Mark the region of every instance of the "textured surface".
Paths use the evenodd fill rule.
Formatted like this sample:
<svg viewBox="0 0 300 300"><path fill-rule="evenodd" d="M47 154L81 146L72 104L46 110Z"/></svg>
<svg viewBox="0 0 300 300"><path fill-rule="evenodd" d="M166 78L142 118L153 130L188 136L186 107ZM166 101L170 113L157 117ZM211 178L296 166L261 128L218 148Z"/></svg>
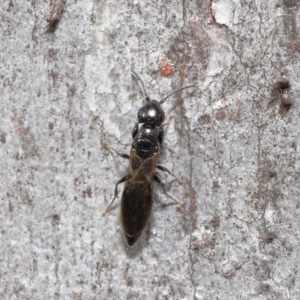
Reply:
<svg viewBox="0 0 300 300"><path fill-rule="evenodd" d="M52 7L65 1L5 1L1 4L0 45L1 94L0 111L1 212L0 217L0 299L299 299L300 288L299 271L299 207L299 146L299 49L300 3L292 0L260 1L199 0L183 1L67 1L64 9ZM170 176L163 176L169 193L186 204L184 213L171 204L159 187L155 189L155 204L151 223L135 247L128 249L119 223L117 201L105 219L101 216L113 196L114 184L126 171L127 161L101 148L104 142L123 152L130 152L131 130L135 123L137 110L144 103L140 88L129 72L134 69L143 79L150 95L157 100L179 87L190 84L196 85L195 91L186 90L169 99L163 106L167 115L175 117L167 128L160 162L182 179L181 186ZM47 22L57 17L60 21L49 28Z"/></svg>

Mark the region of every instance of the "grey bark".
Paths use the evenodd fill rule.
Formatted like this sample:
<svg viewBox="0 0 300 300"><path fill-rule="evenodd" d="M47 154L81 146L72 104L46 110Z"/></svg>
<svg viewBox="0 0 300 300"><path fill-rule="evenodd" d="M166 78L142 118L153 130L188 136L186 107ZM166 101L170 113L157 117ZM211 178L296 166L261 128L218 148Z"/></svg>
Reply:
<svg viewBox="0 0 300 300"><path fill-rule="evenodd" d="M256 1L219 0L203 1L24 1L4 0L1 6L1 96L0 155L1 159L0 270L0 299L299 299L300 290L299 269L299 176L300 172L299 153L300 142L299 109L299 37L300 3L292 0ZM167 115L174 118L166 129L160 161L182 180L181 186L170 176L164 176L168 192L186 205L183 211L171 204L159 187L155 187L153 216L148 228L134 247L128 249L119 221L118 199L106 217L101 216L113 196L115 182L126 173L127 161L112 155L103 148L103 142L127 154L131 146L131 131L136 121L137 110L144 102L142 92L131 74L131 69L141 75L152 98L160 99L178 87L194 84L195 90L186 90L170 98L163 105ZM162 69L168 62L175 73L166 77Z"/></svg>

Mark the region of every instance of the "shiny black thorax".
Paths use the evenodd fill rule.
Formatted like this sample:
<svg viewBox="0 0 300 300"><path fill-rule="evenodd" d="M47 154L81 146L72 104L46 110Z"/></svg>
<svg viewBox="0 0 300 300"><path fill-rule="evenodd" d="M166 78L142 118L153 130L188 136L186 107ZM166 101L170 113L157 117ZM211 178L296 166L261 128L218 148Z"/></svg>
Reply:
<svg viewBox="0 0 300 300"><path fill-rule="evenodd" d="M138 130L135 136L132 145L132 149L136 150L136 154L140 157L144 159L151 157L153 155L157 154L159 150L159 146L162 134L162 133L161 129L156 127L156 126L145 124L137 125Z"/></svg>
<svg viewBox="0 0 300 300"><path fill-rule="evenodd" d="M145 159L159 152L159 146L162 142L163 136L163 131L161 126L165 118L165 113L161 108L159 103L155 100L151 100L138 110L138 124L134 127L132 135L134 139L132 147L136 152L138 156Z"/></svg>

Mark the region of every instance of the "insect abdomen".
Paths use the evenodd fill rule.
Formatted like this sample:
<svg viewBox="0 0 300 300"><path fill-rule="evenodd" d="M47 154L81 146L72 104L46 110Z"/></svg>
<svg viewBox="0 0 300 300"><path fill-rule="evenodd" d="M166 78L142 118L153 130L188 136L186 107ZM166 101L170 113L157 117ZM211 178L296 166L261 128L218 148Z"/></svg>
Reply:
<svg viewBox="0 0 300 300"><path fill-rule="evenodd" d="M136 237L133 243L147 226L151 213L152 206L153 202L152 195L152 183L145 181L140 181L132 182L130 179L125 186L123 193L121 205L121 220L122 226L125 232L126 236L132 237Z"/></svg>

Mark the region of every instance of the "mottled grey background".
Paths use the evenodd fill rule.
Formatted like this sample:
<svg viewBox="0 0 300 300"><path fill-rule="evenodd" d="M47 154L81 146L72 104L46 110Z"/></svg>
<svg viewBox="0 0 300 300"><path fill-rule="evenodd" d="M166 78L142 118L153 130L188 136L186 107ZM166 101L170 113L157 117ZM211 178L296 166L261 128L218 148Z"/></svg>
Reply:
<svg viewBox="0 0 300 300"><path fill-rule="evenodd" d="M300 141L299 110L300 2L293 0L258 1L217 0L165 1L66 1L60 16L59 1L24 1L4 0L1 5L0 44L1 97L0 108L1 213L0 218L0 299L298 299L300 294L299 265L299 229L300 221L299 176L300 172L299 153ZM126 171L127 161L101 148L104 142L123 152L130 152L131 130L135 123L137 110L144 103L140 88L130 73L131 69L136 71L143 79L151 97L158 100L180 86L194 84L195 90L187 90L169 99L163 106L167 115L175 117L167 128L160 161L182 180L181 186L171 176L163 175L169 193L186 204L183 213L165 197L159 187L155 188L155 203L151 223L135 247L128 249L119 223L118 200L105 218L101 216L113 196L114 184ZM160 72L167 62L173 67L174 75L164 77Z"/></svg>

